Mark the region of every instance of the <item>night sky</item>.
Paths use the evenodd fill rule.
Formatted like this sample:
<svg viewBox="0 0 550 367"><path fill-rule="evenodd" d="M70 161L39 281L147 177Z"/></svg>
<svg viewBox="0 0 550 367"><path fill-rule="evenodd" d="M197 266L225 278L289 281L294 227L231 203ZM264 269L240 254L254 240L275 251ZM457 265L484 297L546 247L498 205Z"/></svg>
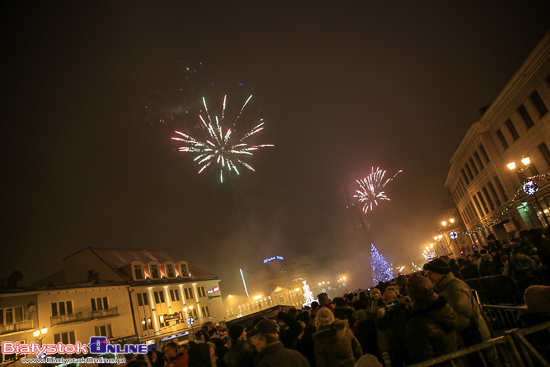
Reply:
<svg viewBox="0 0 550 367"><path fill-rule="evenodd" d="M62 269L62 259L86 247L159 249L219 275L224 294L241 291L239 269L261 264L264 258L279 255L290 261L308 261L320 277L331 279L346 273L354 287L370 286L368 264L371 249L363 233L355 229L346 206L346 192L354 193L358 180L380 166L389 176L403 170L385 190L390 199L366 214L374 243L389 261L399 265L421 262L421 251L438 231L442 201L451 198L444 186L451 156L470 124L480 118L478 110L492 102L550 27L550 3L546 0L528 1L383 1L239 2L190 1L2 2L3 48L4 162L1 279L18 269L24 274L23 285ZM199 99L205 96L214 115L219 114L224 94L228 94L228 114L237 112L249 95L254 95L243 115L243 125L263 117L267 127L252 140L276 145L259 151L249 160L257 172L241 169L241 175L220 184L218 171L198 173L191 156L178 152L173 130L192 129L198 122Z"/></svg>

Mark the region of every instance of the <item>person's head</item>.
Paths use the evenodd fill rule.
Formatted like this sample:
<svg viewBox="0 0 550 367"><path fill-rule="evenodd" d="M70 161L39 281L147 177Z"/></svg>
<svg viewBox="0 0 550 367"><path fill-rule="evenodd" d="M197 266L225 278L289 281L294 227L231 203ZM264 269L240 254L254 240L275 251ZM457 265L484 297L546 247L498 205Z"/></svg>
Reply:
<svg viewBox="0 0 550 367"><path fill-rule="evenodd" d="M327 294L323 292L324 293L321 293L317 296L319 304L322 306L323 306L330 303L330 300Z"/></svg>
<svg viewBox="0 0 550 367"><path fill-rule="evenodd" d="M527 288L524 294L525 303L528 311L534 313L541 313L550 312L550 286L534 285Z"/></svg>
<svg viewBox="0 0 550 367"><path fill-rule="evenodd" d="M406 275L399 275L396 279L396 283L399 288L402 289L405 287L408 281L408 279Z"/></svg>
<svg viewBox="0 0 550 367"><path fill-rule="evenodd" d="M179 346L179 353L184 354L186 354L188 352L189 346L187 343L185 344L183 344Z"/></svg>
<svg viewBox="0 0 550 367"><path fill-rule="evenodd" d="M235 340L240 340L245 341L246 339L246 335L247 335L244 327L240 325L236 324L234 324L229 328L229 332L228 332L230 339Z"/></svg>
<svg viewBox="0 0 550 367"><path fill-rule="evenodd" d="M494 242L495 240L495 235L493 234L491 234L487 236L488 243L489 242Z"/></svg>
<svg viewBox="0 0 550 367"><path fill-rule="evenodd" d="M431 280L434 285L436 284L452 270L447 263L443 260L439 259L435 259L424 265L424 270L427 277ZM409 281L410 283L410 278Z"/></svg>
<svg viewBox="0 0 550 367"><path fill-rule="evenodd" d="M407 286L407 290L409 294L410 298L416 300L425 299L433 294L433 285L431 280L427 278L420 275L413 275L409 280Z"/></svg>
<svg viewBox="0 0 550 367"><path fill-rule="evenodd" d="M375 300L377 300L381 298L381 293L379 289L378 288L374 288L370 290L370 296Z"/></svg>
<svg viewBox="0 0 550 367"><path fill-rule="evenodd" d="M334 303L336 306L337 307L342 307L346 306L346 301L342 298L338 297L334 299Z"/></svg>
<svg viewBox="0 0 550 367"><path fill-rule="evenodd" d="M213 346L208 343L198 343L190 347L188 354L188 367L212 367L216 366L215 361L215 351Z"/></svg>
<svg viewBox="0 0 550 367"><path fill-rule="evenodd" d="M321 327L326 326L332 324L335 320L334 314L333 313L330 309L326 308L322 308L316 313L315 323L317 327Z"/></svg>
<svg viewBox="0 0 550 367"><path fill-rule="evenodd" d="M279 340L279 336L274 322L270 320L262 320L247 334L252 337L252 341L257 351L260 352L268 345Z"/></svg>
<svg viewBox="0 0 550 367"><path fill-rule="evenodd" d="M313 301L311 304L311 310L314 311L319 307L319 303L317 301Z"/></svg>
<svg viewBox="0 0 550 367"><path fill-rule="evenodd" d="M178 351L178 347L176 343L172 342L169 342L165 347L165 354L168 360L169 359L173 358L177 355Z"/></svg>
<svg viewBox="0 0 550 367"><path fill-rule="evenodd" d="M395 291L391 290L386 290L383 295L382 298L384 304L388 304L388 303L397 299L397 295L396 295Z"/></svg>

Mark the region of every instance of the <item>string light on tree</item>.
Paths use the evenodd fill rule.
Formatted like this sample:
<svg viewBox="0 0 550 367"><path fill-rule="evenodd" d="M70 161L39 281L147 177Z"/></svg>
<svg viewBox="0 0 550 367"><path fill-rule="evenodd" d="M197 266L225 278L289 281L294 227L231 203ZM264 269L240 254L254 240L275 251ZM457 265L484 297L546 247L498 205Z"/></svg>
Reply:
<svg viewBox="0 0 550 367"><path fill-rule="evenodd" d="M371 263L373 280L375 285L381 282L386 282L394 278L393 274L390 267L388 263L385 259L383 255L380 254L374 244L371 244Z"/></svg>

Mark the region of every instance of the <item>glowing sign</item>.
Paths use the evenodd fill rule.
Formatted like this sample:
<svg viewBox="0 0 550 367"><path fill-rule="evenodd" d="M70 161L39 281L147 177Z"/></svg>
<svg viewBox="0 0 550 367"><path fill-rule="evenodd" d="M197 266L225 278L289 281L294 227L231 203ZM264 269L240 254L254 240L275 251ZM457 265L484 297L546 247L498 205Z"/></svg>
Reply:
<svg viewBox="0 0 550 367"><path fill-rule="evenodd" d="M263 262L264 264L274 260L283 260L283 257L281 256L275 256L264 260Z"/></svg>
<svg viewBox="0 0 550 367"><path fill-rule="evenodd" d="M214 293L219 292L219 286L216 286L210 290L207 291L208 294L210 294Z"/></svg>
<svg viewBox="0 0 550 367"><path fill-rule="evenodd" d="M456 239L458 236L457 232L453 232L455 231L451 232L450 233L450 238L452 239Z"/></svg>

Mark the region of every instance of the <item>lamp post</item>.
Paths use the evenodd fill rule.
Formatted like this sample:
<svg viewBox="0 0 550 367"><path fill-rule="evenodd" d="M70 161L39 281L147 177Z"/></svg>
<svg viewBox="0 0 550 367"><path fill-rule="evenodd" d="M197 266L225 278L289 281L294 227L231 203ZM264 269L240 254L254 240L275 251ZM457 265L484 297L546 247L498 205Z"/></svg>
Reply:
<svg viewBox="0 0 550 367"><path fill-rule="evenodd" d="M522 183L526 181L527 179L525 172L528 169L531 162L529 156L522 156L521 162L523 167L519 167L514 161L510 161L507 165L508 169L515 172L520 173L523 179ZM548 227L549 223L537 197L536 192L532 192L535 199L535 204L544 219L544 225L539 216L537 212L535 214L541 226L541 228Z"/></svg>
<svg viewBox="0 0 550 367"><path fill-rule="evenodd" d="M454 218L450 218L447 223L445 220L441 222L442 227L440 227L440 233L443 233L443 237L445 240L445 246L450 249L451 245L450 241L447 245L447 240L445 236L445 232L448 231L450 232L452 229L455 222L455 220ZM441 239L441 235L437 237ZM447 251L444 252L447 253Z"/></svg>
<svg viewBox="0 0 550 367"><path fill-rule="evenodd" d="M39 340L40 346L42 346L42 341L45 337L47 333L48 329L45 327L42 328L33 332L33 336Z"/></svg>

